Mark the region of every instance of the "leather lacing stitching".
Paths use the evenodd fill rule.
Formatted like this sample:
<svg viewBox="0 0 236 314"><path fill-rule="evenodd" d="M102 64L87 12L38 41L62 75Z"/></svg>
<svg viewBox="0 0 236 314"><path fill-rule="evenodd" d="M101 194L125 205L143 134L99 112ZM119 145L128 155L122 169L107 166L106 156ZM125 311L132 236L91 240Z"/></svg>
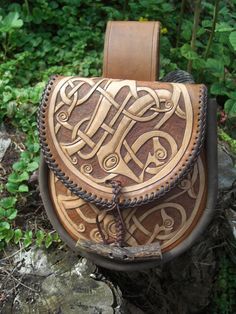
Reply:
<svg viewBox="0 0 236 314"><path fill-rule="evenodd" d="M113 195L112 200L112 205L107 208L105 212L110 212L113 214L115 221L116 233L116 237L115 242L107 240L102 230L99 220L99 215L96 216L96 221L97 227L102 239L104 244L111 244L111 243L116 246L122 247L125 246L125 236L126 232L132 237L134 238L137 243L138 243L138 241L133 234L130 233L127 229L120 210L120 205L119 198L122 189L121 182L117 180L107 180L105 183L112 186L112 191Z"/></svg>
<svg viewBox="0 0 236 314"><path fill-rule="evenodd" d="M119 202L119 198L121 191L122 187L121 186L121 182L116 180L108 180L104 183L111 185L113 194L111 206L107 207L106 212L111 212L113 215L115 220L116 232L116 238L114 244L115 245L120 247L124 246L124 239L126 228L120 209ZM100 225L99 218L98 220L99 215L96 216L96 221L98 229L104 244L110 244L106 239Z"/></svg>
<svg viewBox="0 0 236 314"><path fill-rule="evenodd" d="M199 107L197 131L193 147L188 159L184 163L177 173L174 174L175 178L172 182L166 182L166 184L159 189L149 195L147 194L143 197L132 199L127 199L118 205L121 208L133 207L146 204L163 196L173 188L178 185L181 180L191 171L192 167L199 155L205 139L206 115L207 96L206 87L202 86L200 89L199 102ZM55 174L58 178L73 194L78 196L89 202L94 203L99 206L106 207L112 206L112 201L102 199L84 190L71 180L68 175L62 172L52 155L46 139L45 115L48 104L49 97L52 86L58 75L56 75L51 78L46 86L41 99L41 103L38 114L38 126L40 137L40 145L46 161L49 167Z"/></svg>

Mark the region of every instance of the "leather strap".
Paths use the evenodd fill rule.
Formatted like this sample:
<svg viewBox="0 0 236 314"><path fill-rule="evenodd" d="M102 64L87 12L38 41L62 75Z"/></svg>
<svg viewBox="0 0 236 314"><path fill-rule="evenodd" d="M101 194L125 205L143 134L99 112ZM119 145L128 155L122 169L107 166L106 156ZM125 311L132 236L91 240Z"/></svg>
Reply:
<svg viewBox="0 0 236 314"><path fill-rule="evenodd" d="M159 40L160 22L146 22L124 21L109 21L107 25L104 48L103 77L118 79L128 79L146 81L156 81L159 77Z"/></svg>

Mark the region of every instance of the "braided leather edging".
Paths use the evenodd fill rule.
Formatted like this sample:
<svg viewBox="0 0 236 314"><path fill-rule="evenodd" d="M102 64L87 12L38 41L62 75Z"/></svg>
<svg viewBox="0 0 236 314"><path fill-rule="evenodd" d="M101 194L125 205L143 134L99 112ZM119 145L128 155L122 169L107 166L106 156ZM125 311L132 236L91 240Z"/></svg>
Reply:
<svg viewBox="0 0 236 314"><path fill-rule="evenodd" d="M207 95L207 89L203 84L200 89L199 102L199 107L197 133L191 153L189 154L190 158L189 157L178 171L179 172L174 174L175 178L170 182L168 182L154 193L147 194L143 197L135 198L133 200L127 199L120 203L120 208L134 207L146 204L163 196L176 186L177 186L182 179L190 172L200 153L205 139L206 119ZM48 105L48 98L53 85L58 75L51 77L43 92L41 99L41 102L38 113L38 127L40 138L41 149L48 167L52 170L57 177L73 194L78 196L88 202L90 202L102 207L110 207L113 205L112 201L102 199L84 190L75 183L63 172L62 172L52 155L46 140L45 123L45 112Z"/></svg>

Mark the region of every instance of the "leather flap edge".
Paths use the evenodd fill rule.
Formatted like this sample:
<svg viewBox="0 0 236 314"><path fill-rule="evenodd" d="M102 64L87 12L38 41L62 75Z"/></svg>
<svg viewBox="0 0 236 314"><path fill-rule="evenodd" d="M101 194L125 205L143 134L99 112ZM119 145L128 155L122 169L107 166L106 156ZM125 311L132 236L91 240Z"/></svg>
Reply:
<svg viewBox="0 0 236 314"><path fill-rule="evenodd" d="M98 178L97 184L90 175L90 169L85 169L85 164L79 163L79 172L76 167L77 159L73 163L73 153L68 159L68 155L63 156L63 151L58 144L56 134L53 138L52 133L58 128L66 126L63 134L72 128L67 116L63 116L64 112L59 110L64 106L70 111L71 106L77 106L73 102L73 96L70 100L67 95L74 95L82 85L90 84L90 89L81 91L81 98L85 97L89 105L85 111L92 106L88 99L92 99L94 104L93 94L97 94L96 102L101 104L104 98L118 110L123 106L122 113L134 125L137 121L146 125L152 114L155 124L166 127L164 131L158 126L153 137L158 139L153 144L157 150L151 153L146 149L146 164L139 162L142 155L138 156L139 147L135 148L140 142L141 135L131 144L125 140L126 157L119 156L120 160L126 158L126 165L133 157L140 168L148 169L146 180L142 179L137 179L135 184L127 187L125 183L120 200L120 207L131 207L147 203L164 195L179 183L192 168L201 150L204 139L206 118L207 92L205 85L155 82L140 82L124 80L114 80L97 78L91 79L75 77L65 77L53 76L45 88L42 98L38 116L38 126L42 151L48 166L71 192L87 201L102 206L112 206L112 200L113 196L111 187L106 186L105 180ZM165 156L159 156L159 170L157 162L153 167L153 153L161 153L160 149L167 138L169 150L174 150L173 158L168 160L162 168L161 163ZM109 123L100 120L98 113L99 108L95 106L90 112L90 116L97 121L100 129L102 123L102 130L112 137L118 128L112 129ZM136 112L131 102L127 110L124 104L126 92L131 93L134 102L146 97L147 102L145 106L149 108L149 114L142 108L143 100L139 103ZM88 130L88 132L81 132L79 136L82 141L88 141L91 149L95 144L89 137L88 125L82 130ZM103 164L109 178L111 173L107 167L118 161L110 159L108 164L104 163L106 157L104 152ZM117 165L115 173L121 182L125 176L125 170L117 171ZM184 133L180 141L187 142L183 145L176 145L180 132ZM82 117L76 121L78 135L79 126L83 121ZM168 132L177 135L174 141L169 138ZM160 142L158 138L162 138L163 132L168 135ZM132 178L144 178L144 173ZM180 121L185 119L184 131ZM170 118L174 114L177 118L171 122ZM123 90L123 94L119 96L117 90ZM63 141L64 148L68 146L67 141ZM156 96L160 97L151 103L150 98L155 99ZM176 161L170 168L170 162L175 159ZM86 98L86 93L90 93L90 97ZM75 124L75 115L71 121ZM155 174L156 170L163 176ZM116 114L112 113L109 119ZM79 102L77 93L76 101ZM111 96L115 89L115 95ZM175 158L179 153L179 159ZM144 134L148 133L145 128ZM83 133L85 137L81 139ZM127 91L127 85L130 90ZM154 126L150 124L149 128ZM108 148L113 145L109 144Z"/></svg>

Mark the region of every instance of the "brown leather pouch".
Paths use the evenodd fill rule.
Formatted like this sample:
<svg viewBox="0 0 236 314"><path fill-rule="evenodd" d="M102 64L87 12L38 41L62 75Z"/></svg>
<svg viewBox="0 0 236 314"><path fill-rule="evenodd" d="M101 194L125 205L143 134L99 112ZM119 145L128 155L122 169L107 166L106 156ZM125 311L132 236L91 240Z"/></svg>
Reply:
<svg viewBox="0 0 236 314"><path fill-rule="evenodd" d="M207 91L204 85L149 81L141 81L104 78L87 78L54 76L46 86L40 107L38 123L43 159L40 171L40 186L43 199L50 220L65 242L74 249L102 266L119 270L133 270L154 266L161 262L166 261L186 250L195 240L208 223L212 214L216 197L217 178L216 173L216 142L215 105L207 106Z"/></svg>

